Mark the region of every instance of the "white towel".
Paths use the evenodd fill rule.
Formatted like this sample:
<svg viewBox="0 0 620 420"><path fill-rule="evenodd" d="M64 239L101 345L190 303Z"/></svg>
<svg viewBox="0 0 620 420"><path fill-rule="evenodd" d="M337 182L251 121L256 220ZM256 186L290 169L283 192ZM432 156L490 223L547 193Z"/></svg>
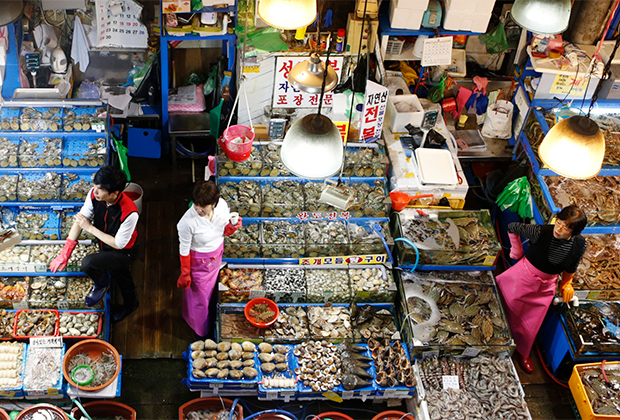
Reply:
<svg viewBox="0 0 620 420"><path fill-rule="evenodd" d="M75 63L79 63L79 69L82 73L86 72L90 62L89 55L89 46L82 22L78 16L76 16L74 26L73 41L71 51L71 56L74 62Z"/></svg>

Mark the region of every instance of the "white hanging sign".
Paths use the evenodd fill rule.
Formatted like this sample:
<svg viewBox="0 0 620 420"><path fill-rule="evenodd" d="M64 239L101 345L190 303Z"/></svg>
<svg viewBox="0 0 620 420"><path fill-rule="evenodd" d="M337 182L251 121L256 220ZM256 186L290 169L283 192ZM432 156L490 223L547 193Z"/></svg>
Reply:
<svg viewBox="0 0 620 420"><path fill-rule="evenodd" d="M362 117L362 127L360 131L360 139L363 141L375 141L380 138L385 117L389 93L389 89L386 87L368 80L366 87L364 107Z"/></svg>

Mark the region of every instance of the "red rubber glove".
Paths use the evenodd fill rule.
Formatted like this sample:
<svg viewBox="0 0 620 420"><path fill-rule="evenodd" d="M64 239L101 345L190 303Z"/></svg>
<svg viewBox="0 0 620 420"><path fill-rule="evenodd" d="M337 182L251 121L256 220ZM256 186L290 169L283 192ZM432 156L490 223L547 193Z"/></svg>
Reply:
<svg viewBox="0 0 620 420"><path fill-rule="evenodd" d="M59 270L63 270L66 266L71 255L78 243L77 241L67 238L66 242L61 252L50 264L50 270L55 273Z"/></svg>
<svg viewBox="0 0 620 420"><path fill-rule="evenodd" d="M519 235L512 233L508 233L511 245L510 253L509 255L511 259L518 260L523 256L523 249L521 240Z"/></svg>
<svg viewBox="0 0 620 420"><path fill-rule="evenodd" d="M572 280L574 276L574 273L563 272L561 277L560 286L560 291L563 301L563 302L567 303L571 301L574 295L574 289L572 285Z"/></svg>
<svg viewBox="0 0 620 420"><path fill-rule="evenodd" d="M226 236L230 236L234 234L236 232L238 228L242 226L242 216L241 218L240 216L237 224L233 226L230 222L225 226L224 235Z"/></svg>
<svg viewBox="0 0 620 420"><path fill-rule="evenodd" d="M191 257L189 253L187 256L180 255L181 269L181 273L177 281L177 287L180 288L189 289L191 285L192 280L191 279Z"/></svg>

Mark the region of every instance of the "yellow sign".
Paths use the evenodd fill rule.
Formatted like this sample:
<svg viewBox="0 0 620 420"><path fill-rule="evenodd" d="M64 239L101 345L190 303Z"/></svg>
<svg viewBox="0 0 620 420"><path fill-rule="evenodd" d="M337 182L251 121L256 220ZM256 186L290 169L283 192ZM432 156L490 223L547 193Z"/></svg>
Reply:
<svg viewBox="0 0 620 420"><path fill-rule="evenodd" d="M582 96L586 90L587 84L587 79L583 77L576 77L568 75L562 75L558 74L555 78L552 86L549 93L556 94L561 94L566 95L570 93L571 96Z"/></svg>
<svg viewBox="0 0 620 420"><path fill-rule="evenodd" d="M349 126L348 121L339 122L335 121L334 122L334 123L338 129L341 135L343 142L345 142L346 144L347 139Z"/></svg>
<svg viewBox="0 0 620 420"><path fill-rule="evenodd" d="M243 67L243 73L260 73L260 66L258 65L253 65L249 66L249 65Z"/></svg>
<svg viewBox="0 0 620 420"><path fill-rule="evenodd" d="M307 257L299 259L299 265L339 265L362 264L385 264L388 260L386 254L377 254L375 255L360 255L348 256L326 257L319 257L313 258Z"/></svg>
<svg viewBox="0 0 620 420"><path fill-rule="evenodd" d="M322 394L322 395L330 400L335 402L342 403L343 401L343 399L337 394L331 391L328 391Z"/></svg>

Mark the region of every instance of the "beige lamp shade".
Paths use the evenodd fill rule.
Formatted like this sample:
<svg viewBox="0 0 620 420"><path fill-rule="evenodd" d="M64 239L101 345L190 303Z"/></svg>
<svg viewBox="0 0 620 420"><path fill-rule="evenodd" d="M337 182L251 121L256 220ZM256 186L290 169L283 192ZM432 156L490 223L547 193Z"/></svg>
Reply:
<svg viewBox="0 0 620 420"><path fill-rule="evenodd" d="M258 4L258 13L261 19L271 26L281 29L292 30L308 26L313 23L317 15L317 7L316 0L261 0Z"/></svg>
<svg viewBox="0 0 620 420"><path fill-rule="evenodd" d="M515 0L512 8L510 12L513 18L518 25L534 33L549 34L556 34L564 32L568 27L571 9L571 0Z"/></svg>
<svg viewBox="0 0 620 420"><path fill-rule="evenodd" d="M297 64L292 68L287 77L290 84L295 88L311 94L317 94L321 92L325 70L325 63L319 57L317 53L312 53L309 60L306 60ZM338 82L338 77L332 66L328 64L325 85L325 92L329 92L335 88Z"/></svg>
<svg viewBox="0 0 620 420"><path fill-rule="evenodd" d="M289 129L284 138L280 153L283 164L293 173L298 176L311 179L319 179L333 176L339 171L343 161L343 143L341 135L334 123L327 117L320 114L310 114L295 122Z"/></svg>
<svg viewBox="0 0 620 420"><path fill-rule="evenodd" d="M12 23L18 19L22 15L24 8L24 4L22 0L5 0L1 2L0 9L0 26L4 26Z"/></svg>
<svg viewBox="0 0 620 420"><path fill-rule="evenodd" d="M576 179L587 179L596 176L600 171L605 153L605 139L596 122L587 117L581 116L573 116L560 122L552 127L541 143L538 152L541 159L551 170L565 177Z"/></svg>

